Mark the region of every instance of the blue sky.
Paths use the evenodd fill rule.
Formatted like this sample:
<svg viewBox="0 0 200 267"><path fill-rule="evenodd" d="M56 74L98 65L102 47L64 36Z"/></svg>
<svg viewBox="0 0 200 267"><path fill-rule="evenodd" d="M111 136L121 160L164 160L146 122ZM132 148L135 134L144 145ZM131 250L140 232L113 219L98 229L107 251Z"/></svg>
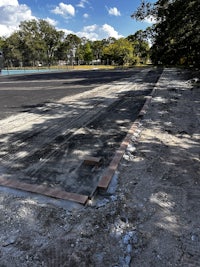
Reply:
<svg viewBox="0 0 200 267"><path fill-rule="evenodd" d="M140 0L65 0L0 0L0 36L9 36L13 31L17 30L21 21L35 19L45 19L58 30L63 30L66 34L73 33L80 37L85 37L91 40L100 40L104 38L113 37L117 38L126 37L131 34L134 34L137 30L146 28L151 25L151 21L139 22L134 21L130 16L140 4ZM154 0L150 2L155 2Z"/></svg>

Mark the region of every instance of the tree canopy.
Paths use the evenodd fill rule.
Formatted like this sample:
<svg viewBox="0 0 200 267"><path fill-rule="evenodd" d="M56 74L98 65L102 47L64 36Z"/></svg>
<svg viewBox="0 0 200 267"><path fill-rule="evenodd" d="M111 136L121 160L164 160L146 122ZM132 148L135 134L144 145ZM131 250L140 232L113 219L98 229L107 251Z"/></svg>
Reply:
<svg viewBox="0 0 200 267"><path fill-rule="evenodd" d="M19 30L15 32L8 38L0 38L0 47L3 51L6 67L28 66L47 65L57 64L61 62L64 64L102 64L131 65L140 62L145 63L149 57L149 48L147 40L140 37L143 36L143 31L140 31L131 37L116 39L111 37L107 39L92 41L85 38L80 38L74 34L65 35L64 32L57 30L45 20L32 20L21 22Z"/></svg>
<svg viewBox="0 0 200 267"><path fill-rule="evenodd" d="M116 40L105 47L103 51L104 53L110 61L112 61L116 62L120 65L123 65L128 63L132 61L133 55L133 45L127 39L121 38L117 40Z"/></svg>
<svg viewBox="0 0 200 267"><path fill-rule="evenodd" d="M144 0L142 0L141 4L138 8L131 16L137 20L143 20L147 17L153 16L157 21L152 28L153 32L153 44L151 50L151 57L154 63L161 63L169 65L172 64L177 64L197 66L199 67L200 63L200 53L199 49L200 37L200 25L199 21L200 15L200 4L199 0L159 0L154 4Z"/></svg>
<svg viewBox="0 0 200 267"><path fill-rule="evenodd" d="M84 64L90 64L94 61L107 64L130 65L140 63L146 63L150 57L154 64L175 65L182 65L199 67L200 63L200 53L199 49L200 37L200 0L158 0L154 3L147 0L141 0L141 4L132 15L132 19L143 20L146 18L153 18L155 22L152 27L148 27L145 31L140 30L124 38L116 39L112 37L102 40L92 41L85 38L80 38L74 34L65 35L64 32L57 30L45 20L33 20L21 22L19 30L15 32L7 38L0 38L0 48L3 52L6 66L35 66L40 62L44 65L50 65L61 61L69 63ZM151 49L149 46L149 41L151 44Z"/></svg>

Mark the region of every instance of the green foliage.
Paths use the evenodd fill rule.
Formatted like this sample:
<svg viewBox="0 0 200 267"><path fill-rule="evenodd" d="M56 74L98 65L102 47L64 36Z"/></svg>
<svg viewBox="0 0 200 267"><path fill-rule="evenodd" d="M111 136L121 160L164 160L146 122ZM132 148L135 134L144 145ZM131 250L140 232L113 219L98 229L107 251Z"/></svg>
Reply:
<svg viewBox="0 0 200 267"><path fill-rule="evenodd" d="M101 59L104 45L104 42L99 40L92 42L91 46L93 53L93 57L97 60Z"/></svg>
<svg viewBox="0 0 200 267"><path fill-rule="evenodd" d="M191 65L199 67L200 63L200 53L199 49L200 37L200 25L199 21L200 13L200 4L199 0L159 0L153 5L149 4L145 1L142 1L142 5L138 9L132 16L134 18L138 20L142 20L150 15L154 15L156 17L157 21L153 28L154 33L153 40L153 45L151 49L151 55L152 59L155 64L160 63L168 65L182 64L185 65Z"/></svg>
<svg viewBox="0 0 200 267"><path fill-rule="evenodd" d="M117 40L116 40L105 47L103 51L105 57L105 54L109 60L119 65L123 65L125 64L132 63L133 59L133 47L131 43L127 39L121 38Z"/></svg>
<svg viewBox="0 0 200 267"><path fill-rule="evenodd" d="M67 46L67 47L71 48L75 46L76 47L78 47L81 43L81 39L77 36L73 34L69 34L69 36L68 34L64 41Z"/></svg>
<svg viewBox="0 0 200 267"><path fill-rule="evenodd" d="M19 66L21 61L21 54L18 48L19 48L20 44L20 39L18 34L17 33L13 33L10 37L5 40L2 45L4 58L4 62L6 66Z"/></svg>
<svg viewBox="0 0 200 267"><path fill-rule="evenodd" d="M84 45L83 50L83 57L84 61L88 64L93 60L93 55L91 47L89 43L88 42Z"/></svg>
<svg viewBox="0 0 200 267"><path fill-rule="evenodd" d="M0 38L0 48L1 50L5 42L5 39L1 37Z"/></svg>
<svg viewBox="0 0 200 267"><path fill-rule="evenodd" d="M87 40L86 38L80 38L74 34L64 35L64 32L58 31L45 20L31 20L22 22L18 31L17 31L7 38L0 38L0 47L3 51L6 66L11 67L38 66L38 64L46 65L56 64L60 61L70 64L89 64L102 63L120 65L129 65L147 61L149 50L146 33L142 31L139 31L133 35L132 35L127 38L116 39L112 37L106 39L94 41Z"/></svg>
<svg viewBox="0 0 200 267"><path fill-rule="evenodd" d="M58 31L45 20L40 20L38 21L34 20L29 21L25 21L20 24L20 29L18 33L19 34L21 43L19 49L21 51L22 57L28 61L29 65L31 61L33 66L39 61L45 61L49 65L51 64L54 56L55 51L57 50L64 35L63 31Z"/></svg>
<svg viewBox="0 0 200 267"><path fill-rule="evenodd" d="M148 63L147 62L149 58L149 51L150 49L148 41L148 35L146 31L139 30L135 34L127 36L127 40L131 42L133 46L135 57L136 62L134 63L140 63L140 62L144 63Z"/></svg>
<svg viewBox="0 0 200 267"><path fill-rule="evenodd" d="M200 13L200 4L199 0L158 0L153 4L145 0L141 0L141 4L131 17L137 20L143 20L147 17L154 16L157 22L153 26L148 28L144 31L140 30L126 38L121 38L117 40L111 37L107 39L92 42L84 38L80 38L72 33L64 37L64 32L58 31L45 20L35 20L25 21L20 24L20 29L7 38L0 38L0 49L3 50L5 65L10 66L35 66L39 63L46 65L50 65L59 60L66 61L70 58L71 63L75 61L78 63L90 63L95 60L109 64L128 65L142 62L146 63L151 55L152 62L156 64L160 63L168 65L173 64L193 65L199 67L200 63L200 53L199 49L200 37L200 25L199 21ZM150 42L152 46L150 50L149 46Z"/></svg>
<svg viewBox="0 0 200 267"><path fill-rule="evenodd" d="M70 59L72 62L72 58L74 57L73 53L75 52L75 53L78 59L79 55L79 50L81 43L81 39L77 36L73 34L70 34L65 37L66 38L61 38L61 40L55 53L56 59L62 60L66 60Z"/></svg>

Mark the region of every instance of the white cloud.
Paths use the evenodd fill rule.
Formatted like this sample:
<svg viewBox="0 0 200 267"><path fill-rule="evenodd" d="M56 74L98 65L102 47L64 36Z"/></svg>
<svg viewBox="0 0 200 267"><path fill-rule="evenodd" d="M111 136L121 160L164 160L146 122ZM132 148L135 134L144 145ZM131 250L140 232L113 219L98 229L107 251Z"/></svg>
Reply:
<svg viewBox="0 0 200 267"><path fill-rule="evenodd" d="M83 16L86 20L89 16L86 12Z"/></svg>
<svg viewBox="0 0 200 267"><path fill-rule="evenodd" d="M110 37L113 37L117 39L118 39L124 36L120 35L119 35L117 31L111 26L107 24L101 25L102 26L94 24L93 25L85 26L81 31L75 32L65 29L57 29L62 31L65 32L65 35L71 34L75 34L76 35L80 38L84 37L92 41L106 39Z"/></svg>
<svg viewBox="0 0 200 267"><path fill-rule="evenodd" d="M104 24L101 29L107 36L106 36L107 38L112 37L116 38L117 39L118 39L124 36L120 35L119 34L111 25L105 24Z"/></svg>
<svg viewBox="0 0 200 267"><path fill-rule="evenodd" d="M14 26L9 26L0 24L0 36L3 37L7 37L11 35L12 33L18 29L18 27Z"/></svg>
<svg viewBox="0 0 200 267"><path fill-rule="evenodd" d="M10 6L8 5L12 6L10 5L14 6L18 6L19 4L18 5L18 0L1 0L0 4L0 8L2 6Z"/></svg>
<svg viewBox="0 0 200 267"><path fill-rule="evenodd" d="M70 34L76 34L72 31L67 29L63 29L60 28L56 30L63 31L65 35L66 36Z"/></svg>
<svg viewBox="0 0 200 267"><path fill-rule="evenodd" d="M155 17L153 16L149 16L145 18L144 22L148 23L149 24L153 24L157 22Z"/></svg>
<svg viewBox="0 0 200 267"><path fill-rule="evenodd" d="M121 16L121 14L119 10L115 7L108 9L109 16L110 15L117 16Z"/></svg>
<svg viewBox="0 0 200 267"><path fill-rule="evenodd" d="M85 26L82 31L75 33L76 35L80 37L80 38L85 37L88 39L93 41L98 39L98 36L99 26L95 24L93 25Z"/></svg>
<svg viewBox="0 0 200 267"><path fill-rule="evenodd" d="M45 20L51 25L55 27L58 23L57 21L50 18L46 18Z"/></svg>
<svg viewBox="0 0 200 267"><path fill-rule="evenodd" d="M77 36L81 38L84 37L87 39L91 40L92 41L98 40L99 38L98 39L99 36L97 32L87 32L82 31L75 33Z"/></svg>
<svg viewBox="0 0 200 267"><path fill-rule="evenodd" d="M75 14L75 9L70 3L69 5L65 4L62 1L56 8L52 10L52 13L68 17L70 16L74 16Z"/></svg>
<svg viewBox="0 0 200 267"><path fill-rule="evenodd" d="M36 17L32 16L31 9L26 5L19 4L18 0L0 0L0 36L4 36L7 37L15 31L19 29L19 25L22 21L27 20L37 19ZM93 41L111 37L118 38L122 37L112 26L107 24L99 25L94 24L92 25L86 26L81 30L77 32L73 32L72 30L66 29L62 29L57 27L57 30L62 30L67 35L72 33L80 37L85 37L88 39ZM54 13L59 14L66 17L73 16L75 15L75 10L73 6L64 4L65 3L61 3L54 9ZM54 26L58 26L58 22L48 17L45 20ZM82 16L87 19L89 15L86 13ZM85 3L89 3L87 0L79 2Z"/></svg>
<svg viewBox="0 0 200 267"><path fill-rule="evenodd" d="M3 36L7 37L11 34L16 30L18 30L18 29L20 22L27 20L35 19L35 18L32 14L30 9L27 5L23 4L20 5L17 0L0 0L0 36Z"/></svg>
<svg viewBox="0 0 200 267"><path fill-rule="evenodd" d="M85 8L85 4L90 3L86 0L81 0L79 4L77 4L77 7Z"/></svg>
<svg viewBox="0 0 200 267"><path fill-rule="evenodd" d="M85 26L83 29L84 32L93 32L97 30L98 30L98 26L95 24L93 25Z"/></svg>
<svg viewBox="0 0 200 267"><path fill-rule="evenodd" d="M101 26L95 24L93 25L85 26L82 31L80 31L73 34L75 34L81 38L81 37L85 37L90 40L94 41L96 40L100 40L106 38L113 37L117 39L118 39L124 36L120 35L119 34L111 25L105 24Z"/></svg>

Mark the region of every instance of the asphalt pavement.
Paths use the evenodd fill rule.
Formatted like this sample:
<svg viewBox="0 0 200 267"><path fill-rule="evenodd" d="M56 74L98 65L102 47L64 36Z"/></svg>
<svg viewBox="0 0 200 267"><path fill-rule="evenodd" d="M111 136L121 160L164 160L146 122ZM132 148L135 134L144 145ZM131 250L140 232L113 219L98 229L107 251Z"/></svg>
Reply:
<svg viewBox="0 0 200 267"><path fill-rule="evenodd" d="M55 187L59 186L66 192L91 195L96 188L103 171L108 165L116 149L132 123L137 117L147 96L151 91L162 71L150 68L140 68L131 70L113 70L77 71L28 75L1 77L0 82L0 141L1 145L0 152L0 172L2 180L1 185L9 183L10 187L41 193L37 185ZM90 172L80 166L86 156L101 157L105 163L91 177ZM56 197L63 197L63 193L56 192ZM41 192L47 194L47 187ZM85 187L85 177L89 178ZM48 193L52 197L52 191Z"/></svg>
<svg viewBox="0 0 200 267"><path fill-rule="evenodd" d="M37 107L50 102L54 102L64 97L75 95L92 89L103 84L118 80L122 78L126 78L135 75L142 70L137 68L130 70L104 70L74 71L42 73L23 75L0 76L0 120L10 116L19 112L26 112L27 109Z"/></svg>

